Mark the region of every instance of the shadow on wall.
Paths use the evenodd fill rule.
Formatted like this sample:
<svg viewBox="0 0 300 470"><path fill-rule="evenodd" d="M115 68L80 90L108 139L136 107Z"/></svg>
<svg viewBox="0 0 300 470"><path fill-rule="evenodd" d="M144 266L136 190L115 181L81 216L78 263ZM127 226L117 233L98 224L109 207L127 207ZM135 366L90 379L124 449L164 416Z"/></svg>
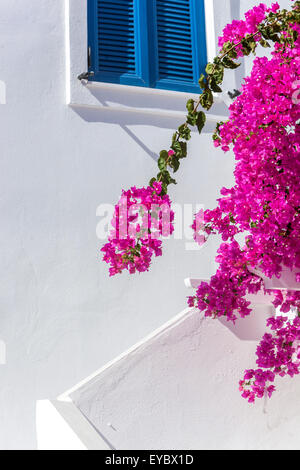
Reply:
<svg viewBox="0 0 300 470"><path fill-rule="evenodd" d="M99 106L91 107L73 104L71 107L79 116L87 122L98 122L119 125L154 161L158 161L158 155L147 147L128 127L134 125L140 125L174 130L185 121L185 116L187 97L184 93L173 92L174 94L167 95L156 92L149 94L148 91L136 87L128 88L104 86L105 87L89 85L87 87L90 93L97 99ZM216 114L221 118L227 115L228 110L225 104L217 102L213 107L214 115L209 111L206 127L205 125L204 134L210 134L214 132L217 122L215 118Z"/></svg>

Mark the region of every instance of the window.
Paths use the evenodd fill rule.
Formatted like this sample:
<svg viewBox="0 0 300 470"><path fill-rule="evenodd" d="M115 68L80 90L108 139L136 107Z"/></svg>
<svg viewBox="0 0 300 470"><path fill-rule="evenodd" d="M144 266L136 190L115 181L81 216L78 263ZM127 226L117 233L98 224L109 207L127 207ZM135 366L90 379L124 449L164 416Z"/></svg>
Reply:
<svg viewBox="0 0 300 470"><path fill-rule="evenodd" d="M88 26L89 68L90 80L104 82L197 93L199 89L198 80L207 62L205 24L204 0L88 0Z"/></svg>

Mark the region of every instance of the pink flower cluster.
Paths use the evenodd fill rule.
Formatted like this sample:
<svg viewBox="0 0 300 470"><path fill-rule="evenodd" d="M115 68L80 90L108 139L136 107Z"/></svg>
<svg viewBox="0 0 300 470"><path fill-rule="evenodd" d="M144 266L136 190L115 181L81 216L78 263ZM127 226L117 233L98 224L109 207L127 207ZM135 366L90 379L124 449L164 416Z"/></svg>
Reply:
<svg viewBox="0 0 300 470"><path fill-rule="evenodd" d="M300 268L300 245L299 241L300 225L300 131L299 120L300 114L299 105L293 102L294 83L300 79L300 42L298 38L295 48L285 48L277 44L271 59L263 58L256 58L251 76L245 80L241 95L231 107L229 121L220 128L220 141L215 141L227 152L232 145L236 160L235 176L236 184L231 190L225 188L221 191L222 197L218 202L218 208L205 214L205 219L211 223L216 231L222 234L223 240L231 239L238 233L250 232L246 240L247 254L247 264L258 267L269 277L280 275L282 263L291 268Z"/></svg>
<svg viewBox="0 0 300 470"><path fill-rule="evenodd" d="M248 34L255 34L257 35L253 38L257 43L261 39L261 35L255 33L259 33L258 32L257 26L264 21L267 15L270 11L275 12L280 9L279 3L274 3L271 8L267 8L265 4L262 3L250 10L245 14L245 20L235 20L230 24L227 25L223 31L223 35L219 39L219 45L221 49L225 43L230 42L236 44L240 43L244 37ZM238 58L243 56L242 46L237 46Z"/></svg>
<svg viewBox="0 0 300 470"><path fill-rule="evenodd" d="M293 377L300 373L300 318L297 316L294 320L290 321L285 317L270 318L267 323L273 333L266 333L260 343L257 349L257 361L258 369L245 371L244 378L240 382L240 389L243 398L247 399L250 403L254 403L256 398L271 397L275 389L274 383L276 376L283 377L288 376Z"/></svg>
<svg viewBox="0 0 300 470"><path fill-rule="evenodd" d="M211 278L210 282L202 282L199 287L195 297L188 298L188 303L190 307L197 306L200 311L204 311L206 317L210 317L217 318L226 316L228 320L235 322L239 315L242 319L251 314L250 303L246 298L246 294L255 294L262 289L262 280L248 271L247 266L246 253L242 251L238 243L235 240L228 244L222 244L218 251L218 255L216 260L220 265L215 275Z"/></svg>
<svg viewBox="0 0 300 470"><path fill-rule="evenodd" d="M161 237L167 237L173 233L174 229L173 223L174 219L174 213L171 209L171 202L167 195L161 196L162 188L162 184L158 182L154 182L153 187L139 188L133 187L127 191L123 191L120 200L116 206L112 222L113 228L108 237L108 242L101 250L104 254L103 260L111 266L109 270L111 277L127 269L131 273L148 271L150 266L153 255L157 257L162 255L162 244Z"/></svg>

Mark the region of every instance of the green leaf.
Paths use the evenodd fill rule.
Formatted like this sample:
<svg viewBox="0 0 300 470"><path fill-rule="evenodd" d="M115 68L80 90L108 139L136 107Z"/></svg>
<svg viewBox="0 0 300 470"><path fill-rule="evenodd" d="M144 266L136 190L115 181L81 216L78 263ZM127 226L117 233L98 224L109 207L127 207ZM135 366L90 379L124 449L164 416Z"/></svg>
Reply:
<svg viewBox="0 0 300 470"><path fill-rule="evenodd" d="M223 83L222 82L224 78L224 67L221 63L220 65L215 65L214 67L214 71L212 75L212 76L215 81L217 85L221 83Z"/></svg>
<svg viewBox="0 0 300 470"><path fill-rule="evenodd" d="M234 43L228 42L226 43L225 43L222 49L222 52L225 54L227 54L227 56L234 59L237 58L237 54L236 50L234 46Z"/></svg>
<svg viewBox="0 0 300 470"><path fill-rule="evenodd" d="M194 107L195 103L193 99L192 99L188 100L188 101L186 105L186 107L189 113L193 112L194 111Z"/></svg>
<svg viewBox="0 0 300 470"><path fill-rule="evenodd" d="M165 158L161 156L160 158L159 156L158 165L159 169L162 171L164 171L167 167L166 160Z"/></svg>
<svg viewBox="0 0 300 470"><path fill-rule="evenodd" d="M206 117L205 113L201 111L201 112L198 113L197 120L197 126L199 133L201 133L203 129L206 122Z"/></svg>
<svg viewBox="0 0 300 470"><path fill-rule="evenodd" d="M166 170L167 166L168 152L165 150L164 150L160 152L160 156L158 160L158 166L161 171Z"/></svg>
<svg viewBox="0 0 300 470"><path fill-rule="evenodd" d="M162 196L167 194L168 189L168 185L165 183L162 184L162 189L161 194Z"/></svg>
<svg viewBox="0 0 300 470"><path fill-rule="evenodd" d="M187 117L187 123L191 125L191 126L195 126L197 122L197 114L195 113L189 113Z"/></svg>
<svg viewBox="0 0 300 470"><path fill-rule="evenodd" d="M209 76L210 75L214 72L215 68L215 65L211 63L208 63L206 67L206 72Z"/></svg>
<svg viewBox="0 0 300 470"><path fill-rule="evenodd" d="M211 107L213 103L213 95L211 90L207 90L200 96L200 100L201 106L205 109L209 110Z"/></svg>
<svg viewBox="0 0 300 470"><path fill-rule="evenodd" d="M149 185L149 186L153 187L153 184L157 181L155 177L154 177L150 180Z"/></svg>
<svg viewBox="0 0 300 470"><path fill-rule="evenodd" d="M179 136L183 139L187 141L189 141L191 138L191 131L189 127L185 124L182 124L178 129ZM173 139L172 144L173 145L175 141Z"/></svg>
<svg viewBox="0 0 300 470"><path fill-rule="evenodd" d="M180 142L181 150L181 158L186 158L187 156L187 143L185 142Z"/></svg>
<svg viewBox="0 0 300 470"><path fill-rule="evenodd" d="M169 158L168 157L168 151L164 150L163 149L160 153L160 157L164 158L165 159Z"/></svg>
<svg viewBox="0 0 300 470"><path fill-rule="evenodd" d="M165 170L161 172L161 181L164 182L168 183L170 176L170 175L169 171Z"/></svg>
<svg viewBox="0 0 300 470"><path fill-rule="evenodd" d="M227 41L223 46L222 52L224 52L224 53L229 51L233 45L230 41Z"/></svg>
<svg viewBox="0 0 300 470"><path fill-rule="evenodd" d="M211 76L209 83L210 81L210 86L212 91L216 93L221 93L222 91L222 89L217 85L216 80L212 77Z"/></svg>
<svg viewBox="0 0 300 470"><path fill-rule="evenodd" d="M174 157L176 158L173 158L172 163L172 167L174 171L175 174L178 170L180 166L180 162L178 158Z"/></svg>
<svg viewBox="0 0 300 470"><path fill-rule="evenodd" d="M252 51L252 46L251 48L250 41L246 38L244 38L241 42L243 50L243 54L246 56L249 56Z"/></svg>
<svg viewBox="0 0 300 470"><path fill-rule="evenodd" d="M185 142L178 141L173 144L172 149L173 149L175 153L177 158L185 158L187 155L187 143Z"/></svg>
<svg viewBox="0 0 300 470"><path fill-rule="evenodd" d="M260 41L260 45L265 48L270 48L271 46L265 39L261 39Z"/></svg>
<svg viewBox="0 0 300 470"><path fill-rule="evenodd" d="M206 85L205 76L204 74L201 74L199 81L199 84L202 89L205 89Z"/></svg>
<svg viewBox="0 0 300 470"><path fill-rule="evenodd" d="M236 63L231 59L229 57L225 56L223 59L223 63L224 67L231 69L235 69L239 67L241 65L240 63Z"/></svg>
<svg viewBox="0 0 300 470"><path fill-rule="evenodd" d="M233 49L229 52L228 57L229 57L233 59L237 59L238 55L235 49Z"/></svg>
<svg viewBox="0 0 300 470"><path fill-rule="evenodd" d="M179 135L178 132L175 132L172 137L172 144L173 146L174 142L176 142L178 135Z"/></svg>

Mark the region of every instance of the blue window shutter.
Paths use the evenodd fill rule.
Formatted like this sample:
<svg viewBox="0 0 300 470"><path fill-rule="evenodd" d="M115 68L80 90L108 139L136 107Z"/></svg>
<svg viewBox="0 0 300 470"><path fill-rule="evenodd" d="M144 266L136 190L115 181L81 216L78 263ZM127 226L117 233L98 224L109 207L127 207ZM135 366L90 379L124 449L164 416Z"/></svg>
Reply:
<svg viewBox="0 0 300 470"><path fill-rule="evenodd" d="M154 86L158 88L189 92L199 92L199 86L198 81L200 76L204 71L207 61L206 45L205 22L204 0L155 0L156 46L156 82Z"/></svg>
<svg viewBox="0 0 300 470"><path fill-rule="evenodd" d="M143 48L147 38L147 17L145 13L146 3L147 0L88 0L88 26L89 36L88 41L91 52L89 68L90 76L91 80L139 86L149 86L148 79L148 62L147 47ZM146 52L141 50L146 48Z"/></svg>
<svg viewBox="0 0 300 470"><path fill-rule="evenodd" d="M91 75L91 80L188 92L199 92L198 80L206 65L206 46L204 0L88 0L88 23L89 36L88 41L91 52L89 71Z"/></svg>

